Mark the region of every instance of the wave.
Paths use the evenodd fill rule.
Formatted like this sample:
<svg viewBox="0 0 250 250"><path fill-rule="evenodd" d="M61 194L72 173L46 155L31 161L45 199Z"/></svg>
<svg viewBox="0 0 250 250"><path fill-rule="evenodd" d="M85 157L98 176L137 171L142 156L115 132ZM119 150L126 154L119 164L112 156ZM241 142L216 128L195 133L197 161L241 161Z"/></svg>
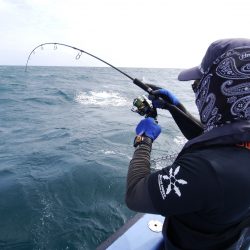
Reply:
<svg viewBox="0 0 250 250"><path fill-rule="evenodd" d="M90 92L80 92L80 93L76 95L75 100L77 102L84 105L90 105L105 106L109 106L118 107L125 106L129 105L129 102L122 96L119 93L115 92L99 91L101 92L92 91L88 91Z"/></svg>
<svg viewBox="0 0 250 250"><path fill-rule="evenodd" d="M32 97L23 99L25 102L37 103L40 104L55 105L57 104L57 101L48 97Z"/></svg>

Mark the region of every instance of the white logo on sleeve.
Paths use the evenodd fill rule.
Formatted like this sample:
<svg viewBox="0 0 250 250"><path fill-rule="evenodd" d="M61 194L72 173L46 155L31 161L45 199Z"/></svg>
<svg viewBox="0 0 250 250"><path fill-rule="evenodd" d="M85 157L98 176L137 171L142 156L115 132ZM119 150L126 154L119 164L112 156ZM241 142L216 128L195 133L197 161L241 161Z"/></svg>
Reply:
<svg viewBox="0 0 250 250"><path fill-rule="evenodd" d="M177 179L176 175L177 176L180 170L180 166L178 166L173 172L173 168L170 168L169 173L168 175L163 175L159 174L158 177L158 182L160 191L163 199L165 199L168 194L173 190L180 198L181 194L179 187L178 186L179 184L184 185L188 183L188 182L182 179ZM167 185L167 188L165 188L166 186ZM166 184L168 183L168 185Z"/></svg>

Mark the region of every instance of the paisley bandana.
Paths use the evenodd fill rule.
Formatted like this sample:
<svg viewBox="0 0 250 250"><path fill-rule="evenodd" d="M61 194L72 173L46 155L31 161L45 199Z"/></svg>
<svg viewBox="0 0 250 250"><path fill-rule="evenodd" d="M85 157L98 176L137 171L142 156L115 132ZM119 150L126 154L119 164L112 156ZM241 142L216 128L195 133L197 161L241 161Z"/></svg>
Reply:
<svg viewBox="0 0 250 250"><path fill-rule="evenodd" d="M196 102L199 112L201 121L204 127L204 132L210 131L213 128L222 126L225 124L232 123L241 120L250 120L250 47L240 47L228 51L215 60L212 65L204 75L195 91L196 98Z"/></svg>

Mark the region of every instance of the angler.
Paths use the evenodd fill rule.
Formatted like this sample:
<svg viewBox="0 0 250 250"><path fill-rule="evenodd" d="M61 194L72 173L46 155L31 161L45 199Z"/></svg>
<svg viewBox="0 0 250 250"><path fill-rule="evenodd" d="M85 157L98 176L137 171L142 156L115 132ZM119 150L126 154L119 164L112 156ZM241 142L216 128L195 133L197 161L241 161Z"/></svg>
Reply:
<svg viewBox="0 0 250 250"><path fill-rule="evenodd" d="M178 79L182 81L195 80L192 86L195 93L197 106L199 110L202 132L190 123L182 123L182 131L189 140L184 147L173 164L153 173L150 170L150 154L153 143L161 133L161 127L151 118L145 118L136 126L135 151L130 163L127 178L126 202L129 208L138 212L159 214L165 217L163 229L164 245L161 249L172 250L247 250L250 245L250 120L250 58L245 56L250 50L250 39L224 39L216 41L210 45L202 61L201 66L180 72ZM154 95L164 97L163 100L153 100L153 108L168 109L169 104L181 107L179 100L167 90L161 89L151 93ZM194 131L191 135L189 131Z"/></svg>

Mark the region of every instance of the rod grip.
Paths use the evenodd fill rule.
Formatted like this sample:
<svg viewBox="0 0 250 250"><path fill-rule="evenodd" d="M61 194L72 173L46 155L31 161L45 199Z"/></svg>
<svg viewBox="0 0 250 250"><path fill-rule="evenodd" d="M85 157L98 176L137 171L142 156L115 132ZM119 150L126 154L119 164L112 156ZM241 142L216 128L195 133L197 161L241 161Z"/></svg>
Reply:
<svg viewBox="0 0 250 250"><path fill-rule="evenodd" d="M148 86L138 79L136 77L133 81L133 83L148 93L151 94L153 90Z"/></svg>

